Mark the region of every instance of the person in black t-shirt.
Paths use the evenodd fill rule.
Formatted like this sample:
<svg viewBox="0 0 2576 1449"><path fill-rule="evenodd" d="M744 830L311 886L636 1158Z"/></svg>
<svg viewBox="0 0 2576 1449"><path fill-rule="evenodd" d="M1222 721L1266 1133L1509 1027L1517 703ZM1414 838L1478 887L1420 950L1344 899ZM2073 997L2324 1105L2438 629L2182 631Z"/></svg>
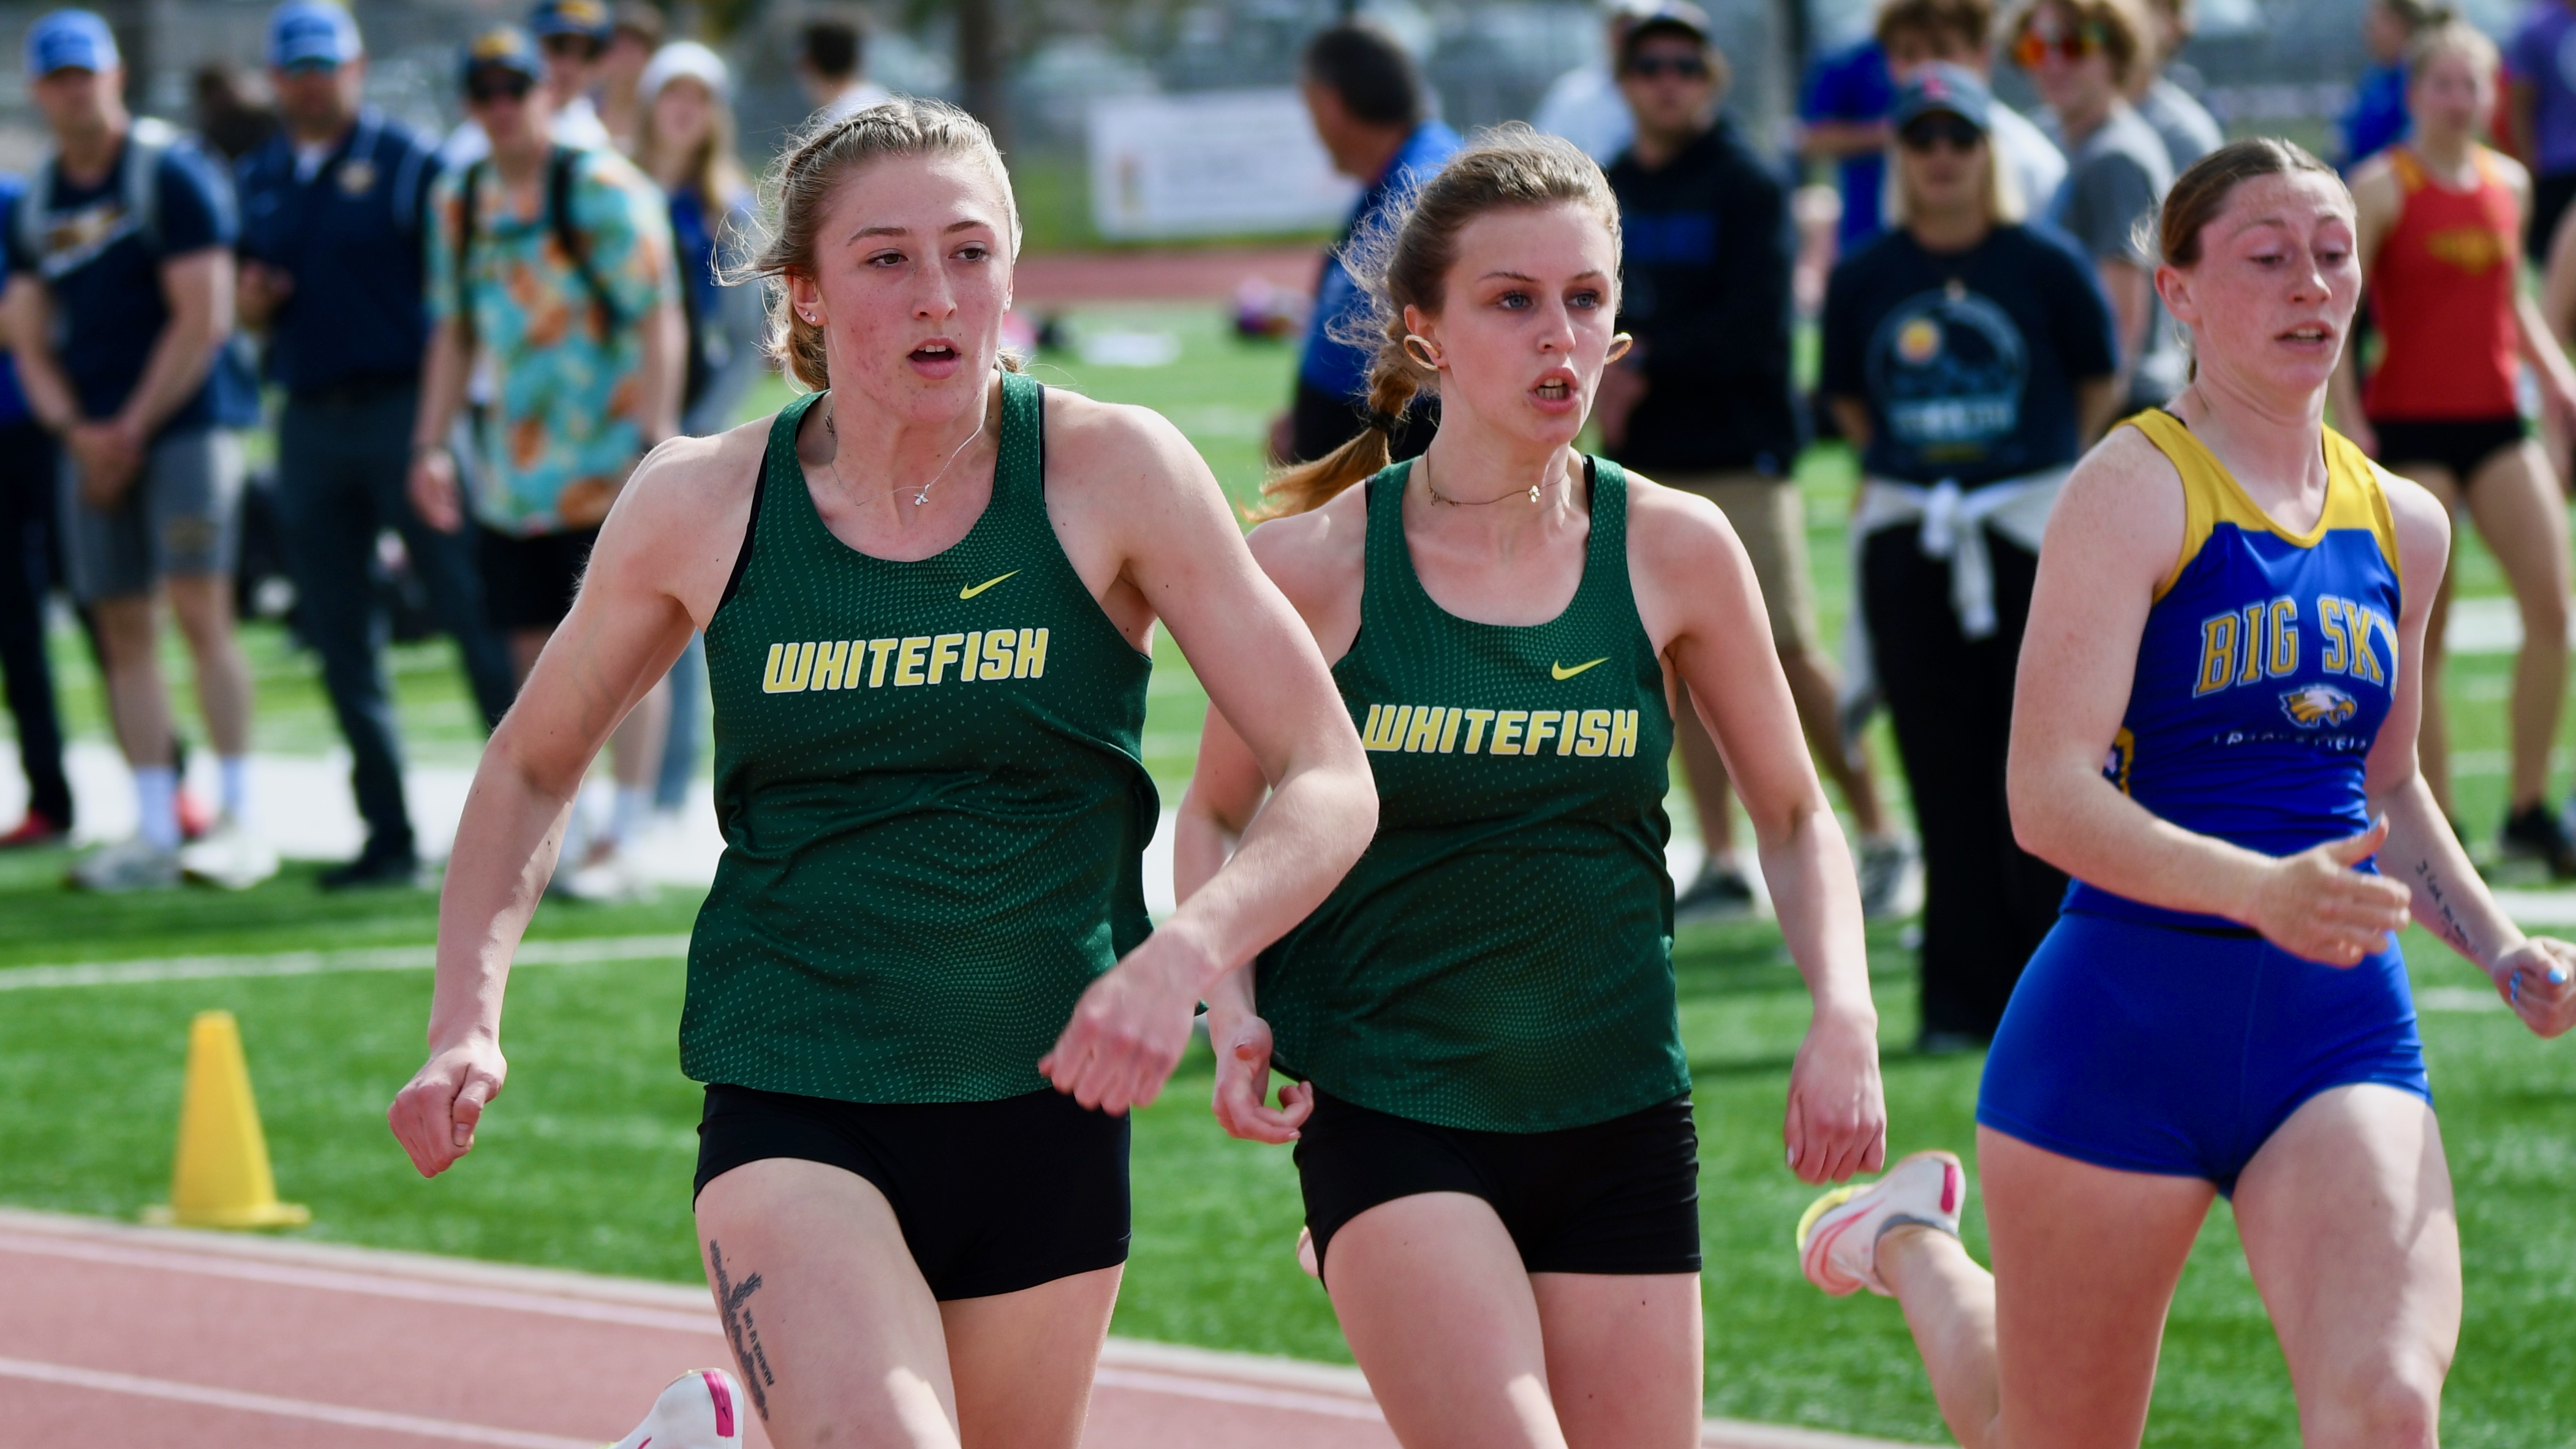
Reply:
<svg viewBox="0 0 2576 1449"><path fill-rule="evenodd" d="M1773 640L1817 762L1839 787L1860 830L1860 871L1865 913L1874 920L1896 913L1912 872L1911 850L1892 832L1864 754L1845 750L1836 721L1837 672L1818 641L1801 503L1790 472L1802 441L1790 377L1792 235L1784 186L1716 112L1727 74L1699 10L1670 3L1637 19L1618 58L1620 83L1636 119L1636 138L1606 171L1619 201L1625 253L1620 325L1637 339L1627 361L1604 376L1597 406L1606 451L1613 459L1717 503L1746 547L1765 601ZM1707 856L1699 876L1676 900L1677 919L1702 921L1750 911L1751 890L1734 855L1726 767L1694 711L1676 704L1676 729Z"/></svg>
<svg viewBox="0 0 2576 1449"><path fill-rule="evenodd" d="M2088 261L2063 239L2019 225L2014 188L2001 180L1988 129L1992 100L1981 79L1962 67L1934 63L1909 81L1896 108L1899 226L1836 267L1825 298L1821 389L1845 434L1863 449L1864 485L1851 530L1860 559L1856 582L1877 685L1885 694L1912 789L1928 878L1922 955L1923 1046L1954 1050L1991 1037L2022 966L2055 920L2066 877L2015 845L2004 783L2015 673L2046 516L2068 468L2114 416L2118 359L2110 307Z"/></svg>

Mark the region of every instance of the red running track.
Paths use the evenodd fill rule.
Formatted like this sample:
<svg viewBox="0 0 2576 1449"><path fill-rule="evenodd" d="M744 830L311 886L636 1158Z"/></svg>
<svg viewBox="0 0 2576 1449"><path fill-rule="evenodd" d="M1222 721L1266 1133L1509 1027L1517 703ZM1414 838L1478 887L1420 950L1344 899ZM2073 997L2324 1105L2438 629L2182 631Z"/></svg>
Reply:
<svg viewBox="0 0 2576 1449"><path fill-rule="evenodd" d="M379 1251L160 1229L0 1209L0 1444L117 1449L414 1449L433 1444L503 1446L507 1449L595 1449L627 1431L669 1379L688 1369L726 1361L725 1344L704 1290ZM1112 1339L1101 1367L1084 1449L1393 1449L1394 1441L1359 1375L1350 1369ZM1709 1449L1871 1449L1873 1440L1711 1421ZM767 1448L755 1420L747 1442Z"/></svg>

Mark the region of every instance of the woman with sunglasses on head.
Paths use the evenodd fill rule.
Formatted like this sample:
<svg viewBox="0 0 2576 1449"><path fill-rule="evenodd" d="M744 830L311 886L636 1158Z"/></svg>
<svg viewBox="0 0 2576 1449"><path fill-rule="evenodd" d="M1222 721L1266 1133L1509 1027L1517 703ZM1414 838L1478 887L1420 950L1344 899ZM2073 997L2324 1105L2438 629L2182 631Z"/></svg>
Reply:
<svg viewBox="0 0 2576 1449"><path fill-rule="evenodd" d="M1852 525L1859 610L1912 788L1928 879L1921 946L1923 1049L1966 1050L1991 1039L2023 965L2054 923L2066 878L2014 844L2005 798L2005 744L2040 535L2067 469L2116 414L2116 350L2109 311L2087 261L2060 236L2020 225L2021 205L1989 130L1998 105L1972 70L1937 62L1917 68L1895 104L1896 227L1833 272L1823 309L1821 390L1845 435L1863 450L1864 482Z"/></svg>
<svg viewBox="0 0 2576 1449"><path fill-rule="evenodd" d="M1715 506L1573 451L1606 365L1618 355L1619 211L1600 170L1570 143L1513 125L1472 143L1346 260L1376 305L1370 431L1331 456L1276 478L1252 548L1321 644L1375 770L1382 828L1368 853L1310 918L1208 996L1219 1069L1213 1109L1234 1136L1296 1146L1314 1266L1395 1434L1408 1448L1679 1449L1699 1443L1702 1370L1696 1141L1674 992L1664 801L1676 680L1724 747L1757 836L1783 932L1815 998L1815 1018L1792 1074L1785 1130L1789 1165L1805 1181L1839 1180L1879 1160L1884 1124L1854 868L1809 759L1747 556ZM1222 887L1227 860L1273 808L1244 718L1226 703L1211 710L1175 844L1176 888L1186 903ZM1442 429L1420 461L1387 467L1387 427L1431 387L1444 406ZM1301 1080L1267 1105L1274 1041L1281 1068Z"/></svg>
<svg viewBox="0 0 2576 1449"><path fill-rule="evenodd" d="M2194 380L2172 403L2120 426L2073 471L2047 529L2021 662L2011 747L2012 815L2018 838L2074 876L2062 918L2018 986L1982 1078L1977 1145L1995 1270L1977 1268L1956 1237L1965 1184L1956 1157L1919 1152L1869 1188L1828 1193L1797 1233L1807 1277L1832 1294L1868 1289L1900 1299L1949 1428L1968 1449L2135 1446L2143 1433L2165 1314L2214 1196L2224 1193L2286 1361L2308 1445L2432 1445L2462 1307L2456 1214L2405 970L2391 936L2412 917L2483 969L2525 1025L2546 1037L2576 1026L2576 946L2524 937L2500 911L2449 831L2414 765L2422 641L2450 550L2446 511L2323 425L2326 390L2360 293L2352 199L2332 170L2286 141L2224 145L2179 178L2160 218L2158 290L2192 338Z"/></svg>
<svg viewBox="0 0 2576 1449"><path fill-rule="evenodd" d="M2412 137L2364 165L2350 179L2357 210L2356 251L2385 348L2365 384L2354 349L2345 349L2333 396L2338 424L2362 450L2473 521L2515 595L2524 626L2511 697L2511 773L2499 844L2506 856L2538 858L2554 877L2576 876L2576 839L2545 799L2551 746L2564 700L2571 583L2567 521L2559 483L2540 442L2528 435L2519 398L2523 368L2530 366L2545 410L2564 434L2576 421L2576 378L2536 302L2521 291L2521 239L2531 197L2528 171L2477 141L2493 108L2497 47L2466 22L2445 19L2420 32L2406 49ZM2425 683L2419 765L2438 805L2455 820L2441 691L2448 592L2434 599L2421 666Z"/></svg>
<svg viewBox="0 0 2576 1449"><path fill-rule="evenodd" d="M463 1157L507 1070L497 1042L506 977L588 758L699 628L707 638L725 851L692 939L680 1065L708 1087L693 1198L703 1260L746 1393L774 1443L1074 1449L1129 1243L1127 1109L1153 1100L1184 1047L1206 986L1303 918L1365 846L1376 812L1364 757L1310 636L1255 564L1207 466L1159 416L1037 387L999 348L1020 228L1006 170L983 125L937 101L896 100L808 130L779 162L777 220L750 270L772 283L772 349L810 391L772 418L657 449L615 503L574 606L484 755L447 874L428 1060L390 1108L391 1125L425 1176ZM1140 871L1158 805L1140 756L1152 632L1165 622L1280 791L1224 870L1157 930L1148 925Z"/></svg>
<svg viewBox="0 0 2576 1449"><path fill-rule="evenodd" d="M2009 50L2048 107L2053 134L2067 154L2069 172L2053 198L2030 198L2041 219L2075 240L2093 262L2115 318L2122 400L2128 408L2158 406L2184 381L2184 356L2152 285L2153 258L2140 248L2139 227L2152 217L2173 177L2169 151L2154 129L2125 99L2123 89L2150 63L2147 20L2135 0L2037 0L2008 24Z"/></svg>

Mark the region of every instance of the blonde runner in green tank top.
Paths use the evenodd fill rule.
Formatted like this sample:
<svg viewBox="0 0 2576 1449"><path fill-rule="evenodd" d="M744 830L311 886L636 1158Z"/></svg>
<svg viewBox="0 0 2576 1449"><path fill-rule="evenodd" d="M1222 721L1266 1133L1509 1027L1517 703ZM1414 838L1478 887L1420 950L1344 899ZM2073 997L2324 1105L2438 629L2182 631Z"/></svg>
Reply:
<svg viewBox="0 0 2576 1449"><path fill-rule="evenodd" d="M1148 935L1140 856L1158 821L1158 798L1139 755L1150 664L1116 629L1068 560L1048 517L1044 493L1043 391L1032 379L1005 373L992 499L963 540L932 558L902 563L857 553L826 530L809 494L795 446L798 423L823 393L798 399L773 424L743 559L705 634L716 742L716 800L726 847L693 936L681 1037L683 1070L695 1080L863 1103L992 1101L1045 1088L1037 1069L1086 986Z"/></svg>
<svg viewBox="0 0 2576 1449"><path fill-rule="evenodd" d="M1456 1129L1532 1132L1610 1120L1687 1092L1670 951L1672 888L1665 864L1667 765L1673 738L1661 662L1638 612L1627 564L1627 478L1613 462L1587 458L1592 508L1584 571L1574 598L1555 620L1529 627L1475 623L1446 613L1422 589L1405 542L1402 502L1411 463L1394 465L1369 481L1361 627L1333 673L1369 753L1380 796L1379 832L1367 852L1315 914L1260 957L1255 990L1282 1070L1363 1107Z"/></svg>

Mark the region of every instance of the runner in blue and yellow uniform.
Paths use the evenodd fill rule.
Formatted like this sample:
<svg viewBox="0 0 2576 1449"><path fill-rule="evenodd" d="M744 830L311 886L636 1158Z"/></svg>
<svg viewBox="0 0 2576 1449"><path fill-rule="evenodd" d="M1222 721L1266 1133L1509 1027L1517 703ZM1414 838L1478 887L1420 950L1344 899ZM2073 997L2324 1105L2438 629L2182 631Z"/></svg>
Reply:
<svg viewBox="0 0 2576 1449"><path fill-rule="evenodd" d="M2353 198L2322 163L2285 141L2223 146L2184 173L2164 203L2158 292L2192 337L2196 376L2170 407L2132 417L2078 466L2046 531L2019 679L2010 784L2017 837L2075 878L2058 923L2017 986L1986 1066L1977 1134L1995 1273L1974 1266L1956 1237L1964 1174L1949 1153L1917 1153L1871 1187L1829 1193L1799 1226L1806 1274L1829 1293L1866 1288L1901 1299L1949 1425L1965 1446L2135 1444L2143 1431L2166 1307L2213 1197L2225 1193L2298 1392L2303 1433L2310 1444L2429 1442L2462 1311L2456 1218L2403 959L2392 942L2410 915L2489 972L2503 998L2542 1036L2576 1025L2576 946L2524 938L2487 895L2416 770L2422 640L2448 555L2448 515L2422 488L2385 472L2321 422L2326 387L2359 295Z"/></svg>
<svg viewBox="0 0 2576 1449"><path fill-rule="evenodd" d="M1715 506L1573 450L1607 363L1618 355L1619 209L1599 169L1569 142L1508 126L1463 150L1348 261L1386 306L1369 379L1373 429L1327 458L1274 479L1253 550L1321 644L1376 774L1381 830L1366 854L1311 917L1209 994L1218 1119L1237 1136L1296 1145L1314 1267L1395 1434L1410 1449L1684 1449L1700 1442L1702 1387L1698 1158L1671 960L1673 889L1664 861L1672 680L1685 681L1741 789L1788 946L1814 994L1815 1016L1791 1079L1784 1134L1789 1165L1811 1183L1874 1169L1884 1146L1875 1038L1852 860L1811 764L1746 553ZM1174 847L1177 893L1194 902L1272 805L1243 720L1212 709ZM1387 428L1424 387L1438 389L1444 423L1421 459L1387 467ZM1279 1067L1300 1080L1266 1105L1274 1036Z"/></svg>
<svg viewBox="0 0 2576 1449"><path fill-rule="evenodd" d="M462 1157L506 1073L497 1038L507 965L551 866L582 769L698 628L707 640L725 851L692 940L679 1065L707 1087L694 1194L701 1253L749 1403L774 1443L1075 1449L1128 1246L1127 1107L1151 1101L1183 1049L1201 993L1309 912L1364 847L1376 814L1364 757L1310 637L1257 568L1207 467L1160 417L1040 388L999 352L1019 228L1006 174L984 126L941 102L905 100L817 124L780 162L780 216L757 265L772 281L771 347L810 391L771 419L656 450L610 513L580 594L483 758L447 874L428 1059L389 1114L417 1168L432 1176ZM1239 719L1282 792L1223 874L1149 937L1140 862L1158 807L1139 757L1152 629L1168 620L1214 700Z"/></svg>

